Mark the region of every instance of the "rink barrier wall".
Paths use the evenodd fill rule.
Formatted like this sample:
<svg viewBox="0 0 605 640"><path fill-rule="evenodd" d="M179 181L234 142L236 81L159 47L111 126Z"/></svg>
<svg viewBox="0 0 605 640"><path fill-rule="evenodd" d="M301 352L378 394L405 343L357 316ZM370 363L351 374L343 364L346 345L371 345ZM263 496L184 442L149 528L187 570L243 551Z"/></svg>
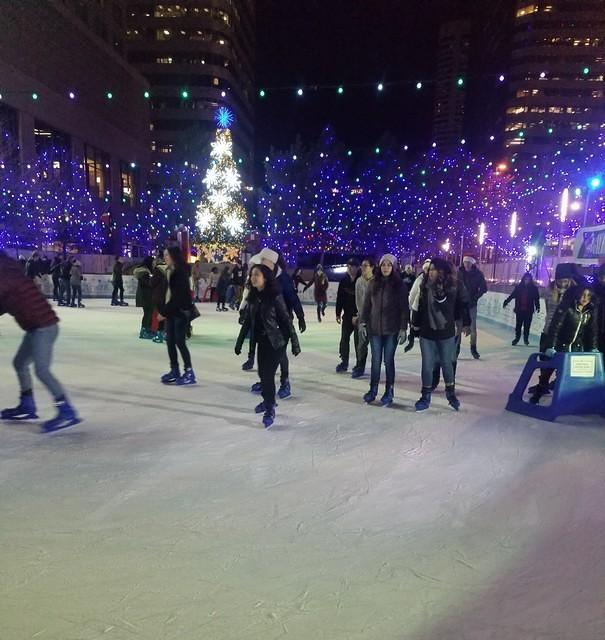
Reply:
<svg viewBox="0 0 605 640"><path fill-rule="evenodd" d="M502 305L507 296L507 293L494 292L490 291L480 299L478 307L478 316L483 321L488 321L504 327L510 328L512 333L515 326L514 301L504 310ZM83 298L111 298L113 287L110 274L99 274L97 275L85 275L82 284ZM125 297L133 299L136 293L137 281L133 276L123 276ZM534 314L534 320L532 326L532 336L539 337L543 327L545 306L542 301L542 314ZM313 289L311 288L304 292L300 292L299 297L304 305L314 305ZM335 304L338 286L337 282L330 282L327 294L329 304ZM48 297L52 296L52 283L49 276L44 276L42 282L43 291ZM203 284L202 289L206 289Z"/></svg>

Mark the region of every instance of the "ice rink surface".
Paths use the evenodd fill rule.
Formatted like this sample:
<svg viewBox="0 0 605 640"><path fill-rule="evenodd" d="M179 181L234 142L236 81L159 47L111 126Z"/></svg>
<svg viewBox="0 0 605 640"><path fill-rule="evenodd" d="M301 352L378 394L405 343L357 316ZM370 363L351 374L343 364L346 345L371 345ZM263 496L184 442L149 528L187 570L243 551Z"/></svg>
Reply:
<svg viewBox="0 0 605 640"><path fill-rule="evenodd" d="M599 419L564 419L555 425L504 412L503 408L530 349L510 346L511 335L489 324L480 325L481 362L471 361L466 343L457 378L462 411L454 414L439 392L430 411L418 416L412 407L419 394L420 349L397 355L396 405L389 409L365 406L360 399L369 382L335 374L339 330L328 308L329 321L318 326L308 306L309 330L301 339L303 354L290 365L294 397L279 404L275 428L267 432L252 410L258 399L247 391L257 375L240 371L244 358L232 354L237 325L235 312L219 314L205 304L190 344L199 385L189 388L162 387L158 376L167 370L166 347L138 339L140 311L133 307L113 309L106 301L87 301L87 310L61 309L61 332L55 354L55 368L85 422L53 435L40 435L37 424L0 424L0 640L90 640L602 640L605 636L605 423ZM1 406L14 406L18 394L10 362L22 334L11 318L0 319ZM46 391L36 386L39 415L45 419L54 413Z"/></svg>

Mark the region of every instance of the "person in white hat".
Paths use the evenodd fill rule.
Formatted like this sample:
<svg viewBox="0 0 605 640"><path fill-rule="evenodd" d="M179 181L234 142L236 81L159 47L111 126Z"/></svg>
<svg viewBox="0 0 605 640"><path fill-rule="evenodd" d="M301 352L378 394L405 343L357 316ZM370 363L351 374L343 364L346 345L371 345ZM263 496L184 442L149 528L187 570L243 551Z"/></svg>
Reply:
<svg viewBox="0 0 605 640"><path fill-rule="evenodd" d="M395 352L398 344L401 345L406 340L409 317L409 307L407 290L397 271L397 259L391 254L386 254L381 258L376 276L370 283L359 319L360 340L365 334L369 335L372 357L370 388L363 398L366 403L370 404L376 399L383 360L385 364L386 374L385 392L381 399L381 405L390 406L394 399L395 365Z"/></svg>
<svg viewBox="0 0 605 640"><path fill-rule="evenodd" d="M483 274L477 267L475 258L466 255L463 259L463 265L460 269L460 277L465 286L469 296L470 302L469 306L470 312L471 322L470 341L471 353L474 359L479 359L480 355L477 349L477 307L479 299L487 292L487 285Z"/></svg>
<svg viewBox="0 0 605 640"><path fill-rule="evenodd" d="M302 335L306 329L306 325L303 307L294 288L292 281L287 272L285 262L282 256L276 251L269 248L263 248L258 255L261 264L269 268L273 272L276 281L280 287L289 313L292 318L295 314L298 320L299 330ZM285 350L280 365L280 386L278 392L279 399L286 399L292 395L290 379L289 378L289 358ZM262 384L260 381L252 385L251 390L254 393L262 393Z"/></svg>

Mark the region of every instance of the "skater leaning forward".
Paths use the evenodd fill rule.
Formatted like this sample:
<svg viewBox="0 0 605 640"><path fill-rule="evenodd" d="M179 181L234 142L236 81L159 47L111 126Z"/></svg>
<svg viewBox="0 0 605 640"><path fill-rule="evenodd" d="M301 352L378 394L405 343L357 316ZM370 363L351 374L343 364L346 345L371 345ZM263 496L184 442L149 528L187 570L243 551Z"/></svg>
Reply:
<svg viewBox="0 0 605 640"><path fill-rule="evenodd" d="M44 431L49 432L71 426L81 421L68 401L63 387L50 370L54 344L58 335L58 318L49 303L31 279L25 276L19 263L0 252L0 314L6 313L13 316L21 328L26 332L13 362L20 385L21 399L18 407L2 410L1 418L7 420L37 419L30 366L33 362L36 375L53 396L58 410L57 416L43 424Z"/></svg>
<svg viewBox="0 0 605 640"><path fill-rule="evenodd" d="M299 341L279 285L271 269L263 264L253 266L250 276L252 287L247 302L244 321L235 346L235 353L240 356L245 339L249 332L258 345L258 369L260 374L263 400L255 409L255 413L263 413L263 423L266 428L272 427L275 417L276 397L275 376L279 365L284 359L288 342L292 341L292 352L295 357L301 352Z"/></svg>

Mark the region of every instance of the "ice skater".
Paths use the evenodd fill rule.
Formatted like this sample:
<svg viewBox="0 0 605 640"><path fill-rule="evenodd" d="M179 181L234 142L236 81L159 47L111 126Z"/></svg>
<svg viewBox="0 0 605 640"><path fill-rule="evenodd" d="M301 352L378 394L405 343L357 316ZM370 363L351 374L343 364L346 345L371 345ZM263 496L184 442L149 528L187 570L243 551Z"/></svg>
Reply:
<svg viewBox="0 0 605 640"><path fill-rule="evenodd" d="M244 321L235 346L235 354L240 356L245 339L249 332L257 342L258 358L258 368L261 379L263 401L256 406L255 412L263 415L264 428L270 428L275 421L276 394L275 377L278 367L286 352L288 342L292 341L292 352L295 357L301 353L299 341L284 299L272 270L263 264L253 266L250 275L252 286L247 302Z"/></svg>
<svg viewBox="0 0 605 640"><path fill-rule="evenodd" d="M477 268L476 261L472 256L465 256L463 259L463 265L460 269L459 276L465 286L469 296L469 308L471 320L470 347L472 357L477 360L481 358L477 348L477 308L479 299L487 292L487 285L483 273Z"/></svg>
<svg viewBox="0 0 605 640"><path fill-rule="evenodd" d="M113 287L111 305L114 306L128 306L124 301L123 268L123 262L121 256L116 256L112 272L112 281ZM121 299L118 302L118 292Z"/></svg>
<svg viewBox="0 0 605 640"><path fill-rule="evenodd" d="M317 318L319 323L321 323L324 316L327 305L327 293L329 286L329 282L321 264L316 266L314 278L310 283L308 283L307 288L313 284L314 288L314 297L317 307Z"/></svg>
<svg viewBox="0 0 605 640"><path fill-rule="evenodd" d="M340 282L338 287L336 303L336 321L341 327L341 336L339 348L339 353L341 361L336 368L336 373L344 373L348 372L350 352L350 341L352 334L353 337L356 361L357 359L359 338L355 320L358 316L358 310L356 305L355 294L356 282L359 276L359 262L352 258L347 261L347 272L344 277Z"/></svg>
<svg viewBox="0 0 605 640"><path fill-rule="evenodd" d="M134 269L133 275L137 281L136 300L136 306L143 309L143 314L139 336L140 339L154 339L154 333L152 330L152 319L154 307L152 296L152 290L151 281L153 270L153 260L152 256L146 256L143 261L142 264Z"/></svg>
<svg viewBox="0 0 605 640"><path fill-rule="evenodd" d="M170 364L170 371L161 377L162 383L182 386L196 384L196 380L192 365L190 353L186 343L187 329L190 323L194 304L192 298L187 267L180 247L173 246L166 249L164 253L164 259L167 266L167 277L168 283L165 299L159 308L158 320L165 321L166 341ZM184 371L182 375L180 373L177 349L183 360Z"/></svg>
<svg viewBox="0 0 605 640"><path fill-rule="evenodd" d="M83 279L82 266L81 262L74 258L72 264L70 276L71 294L71 307L85 308L82 302L82 283Z"/></svg>
<svg viewBox="0 0 605 640"><path fill-rule="evenodd" d="M351 377L354 379L364 377L367 360L369 341L367 331L360 336L359 327L359 314L364 304L366 294L370 284L374 277L375 261L369 257L363 259L361 266L361 276L355 281L355 302L358 313L353 319L353 323L357 332L358 339L357 350L357 359L356 364L352 371Z"/></svg>
<svg viewBox="0 0 605 640"><path fill-rule="evenodd" d="M511 301L515 301L514 312L516 316L515 338L512 342L512 346L516 346L519 342L521 338L521 331L523 330L524 345L529 346L529 338L534 312L540 313L540 297L539 290L533 279L532 274L528 272L523 275L520 283L516 285L512 293L503 303L503 308L506 308Z"/></svg>
<svg viewBox="0 0 605 640"><path fill-rule="evenodd" d="M395 357L396 347L406 341L409 313L408 292L397 271L397 259L391 254L385 254L380 260L377 274L370 284L364 301L364 305L359 317L359 329L361 339L368 333L372 355L370 390L362 397L367 404L374 402L378 393L382 363L384 361L386 372L386 380L385 391L381 399L382 406L390 406L394 401Z"/></svg>
<svg viewBox="0 0 605 640"><path fill-rule="evenodd" d="M58 335L58 318L44 296L32 281L24 273L19 263L0 251L0 314L8 313L26 333L14 358L13 363L20 385L20 404L16 407L2 410L0 417L4 420L25 420L38 418L33 393L33 384L29 366L33 364L37 377L53 396L58 412L56 417L43 423L42 429L46 432L51 432L77 424L81 421L68 400L61 384L50 370L54 345Z"/></svg>
<svg viewBox="0 0 605 640"><path fill-rule="evenodd" d="M416 411L423 411L429 408L431 401L431 394L435 387L435 367L442 369L446 390L446 397L450 406L458 412L460 404L455 392L456 324L457 316L461 315L463 335L469 335L471 320L467 302L462 290L463 284L457 282L452 273L452 265L439 258L433 258L430 263L428 271L420 286L418 300L414 302L414 309L412 313L412 324L419 334L422 360L422 386L421 397L415 404Z"/></svg>
<svg viewBox="0 0 605 640"><path fill-rule="evenodd" d="M247 305L247 300L252 288L250 275L250 271L247 271L247 277L239 309L239 324L243 325L245 318L245 312ZM255 338L251 332L249 335L249 341L248 358L242 365L242 370L246 371L250 371L254 368L256 349L256 345ZM257 254L251 257L249 261L249 269L251 270L253 266L261 263L260 255Z"/></svg>

